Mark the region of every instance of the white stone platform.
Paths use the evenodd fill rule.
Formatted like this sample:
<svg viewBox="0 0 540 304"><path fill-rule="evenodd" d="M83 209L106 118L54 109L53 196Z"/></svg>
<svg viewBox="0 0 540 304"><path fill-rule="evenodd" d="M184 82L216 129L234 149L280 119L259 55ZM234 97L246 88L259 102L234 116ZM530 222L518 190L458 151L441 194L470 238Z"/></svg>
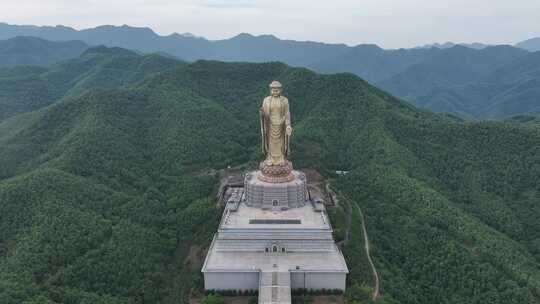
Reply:
<svg viewBox="0 0 540 304"><path fill-rule="evenodd" d="M202 270L205 281L205 290L242 290L259 289L259 303L290 303L292 289L302 288L311 289L345 289L345 281L348 270L343 257L332 237L332 229L324 205L307 200L307 195L300 202L296 199L294 204L284 201L286 205L295 207L263 209L261 205L248 204L248 191L243 192L241 200L229 200L223 214L221 222L207 254ZM305 180L300 180L300 189L305 185ZM298 177L300 172L294 172Z"/></svg>

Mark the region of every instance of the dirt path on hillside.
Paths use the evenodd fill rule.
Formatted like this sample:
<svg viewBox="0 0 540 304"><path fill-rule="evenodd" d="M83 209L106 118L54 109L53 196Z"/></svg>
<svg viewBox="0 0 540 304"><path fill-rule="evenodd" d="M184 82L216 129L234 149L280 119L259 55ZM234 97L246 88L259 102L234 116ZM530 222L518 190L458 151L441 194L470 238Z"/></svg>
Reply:
<svg viewBox="0 0 540 304"><path fill-rule="evenodd" d="M365 248L365 252L375 281L374 288L372 295L372 300L375 301L380 295L380 282L379 275L374 264L371 256L370 245L368 234L365 223L365 218L363 213L359 205L353 201L349 199L340 192L336 193L339 194L334 196L335 202L337 207L338 201L338 196L343 197L347 202L347 215L348 213L347 222L347 228L345 232L345 238L344 240L345 244L349 241L350 237L351 217L352 209L351 205L353 202L361 218L361 221L364 239ZM327 191L335 192L330 189L330 184L327 182L326 187Z"/></svg>
<svg viewBox="0 0 540 304"><path fill-rule="evenodd" d="M375 301L379 296L380 295L379 288L380 283L379 282L379 276L375 266L371 257L370 246L370 244L367 231L365 224L365 219L360 207L356 203L356 208L360 215L362 220L362 226L364 237L365 245L365 249L368 260L371 267L375 282L374 290L372 296L372 300Z"/></svg>

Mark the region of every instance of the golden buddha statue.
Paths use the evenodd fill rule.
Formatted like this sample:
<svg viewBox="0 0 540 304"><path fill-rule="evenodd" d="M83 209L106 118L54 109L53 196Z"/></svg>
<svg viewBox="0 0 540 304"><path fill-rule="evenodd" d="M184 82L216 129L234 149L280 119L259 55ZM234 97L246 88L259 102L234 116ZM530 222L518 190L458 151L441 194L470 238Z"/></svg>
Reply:
<svg viewBox="0 0 540 304"><path fill-rule="evenodd" d="M266 166L280 166L285 165L287 156L289 155L289 138L292 132L291 124L290 120L289 103L287 98L281 95L282 85L277 81L273 81L270 85L270 91L271 95L265 98L260 109L260 116L262 143L262 150L265 155L265 160L264 162Z"/></svg>

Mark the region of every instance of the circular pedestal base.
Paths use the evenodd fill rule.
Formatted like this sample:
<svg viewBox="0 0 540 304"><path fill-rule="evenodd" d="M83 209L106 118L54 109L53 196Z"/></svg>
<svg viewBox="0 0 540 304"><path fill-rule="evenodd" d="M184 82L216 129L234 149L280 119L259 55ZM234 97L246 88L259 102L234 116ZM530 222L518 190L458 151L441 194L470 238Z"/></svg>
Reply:
<svg viewBox="0 0 540 304"><path fill-rule="evenodd" d="M269 165L264 162L261 162L259 168L261 173L257 176L259 180L270 183L284 183L292 181L296 177L292 173L293 168L292 167L292 163L289 161L287 161L282 164L278 165Z"/></svg>
<svg viewBox="0 0 540 304"><path fill-rule="evenodd" d="M254 171L246 174L244 184L245 201L248 206L270 210L284 210L304 206L308 198L305 174L298 171L293 171L290 173L293 177L292 181L276 183L267 182L260 179L260 176L264 176L261 171Z"/></svg>

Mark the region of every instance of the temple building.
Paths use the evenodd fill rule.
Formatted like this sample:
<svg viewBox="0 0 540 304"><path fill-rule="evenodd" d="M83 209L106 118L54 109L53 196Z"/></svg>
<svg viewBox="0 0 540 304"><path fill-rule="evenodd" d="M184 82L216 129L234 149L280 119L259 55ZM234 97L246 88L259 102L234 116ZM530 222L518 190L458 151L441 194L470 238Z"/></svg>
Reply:
<svg viewBox="0 0 540 304"><path fill-rule="evenodd" d="M270 129L265 130L264 121L264 114L261 109L261 119L263 142L263 150L268 158L260 164L260 169L245 174L244 187L236 190L227 202L218 230L211 244L202 269L206 290L259 290L259 303L291 303L291 289L329 290L334 289L345 290L346 278L348 271L343 255L333 240L331 225L323 203L319 200L310 200L306 183L306 176L301 172L292 169L292 164L285 158L288 154L288 138L280 142L268 137L276 134L285 138L290 134L290 125L285 125L281 134ZM267 126L272 124L272 112L279 104L271 101L267 117L269 121ZM290 124L288 117L288 100L287 111L277 108L276 112L282 113L288 119L280 120ZM278 150L271 146L275 143L280 146ZM279 150L283 151L283 155L279 155ZM279 95L275 98L285 98Z"/></svg>

